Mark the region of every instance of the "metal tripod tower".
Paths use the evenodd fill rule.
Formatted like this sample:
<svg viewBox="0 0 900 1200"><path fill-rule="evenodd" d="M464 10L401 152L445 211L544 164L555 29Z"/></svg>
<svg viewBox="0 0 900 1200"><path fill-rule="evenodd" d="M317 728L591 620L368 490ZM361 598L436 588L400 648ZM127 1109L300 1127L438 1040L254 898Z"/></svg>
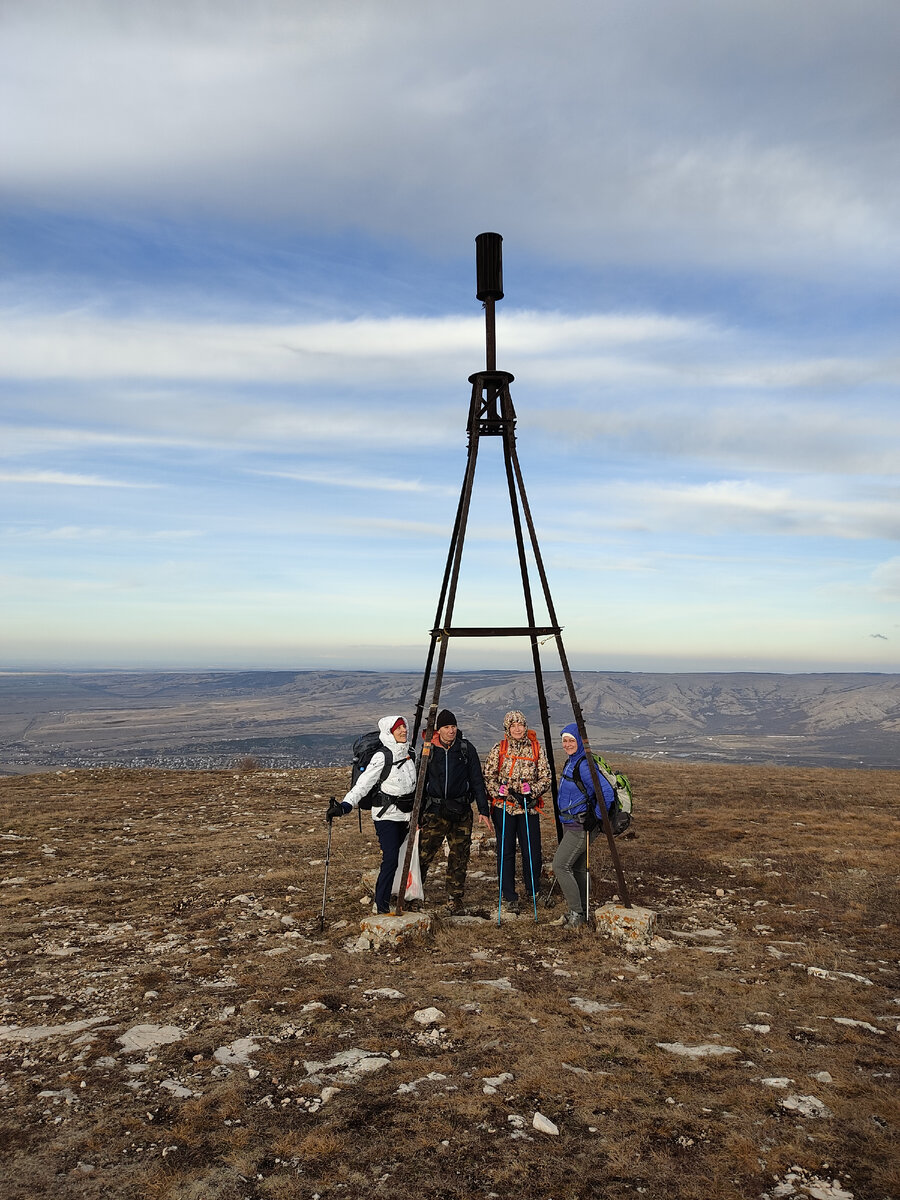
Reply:
<svg viewBox="0 0 900 1200"><path fill-rule="evenodd" d="M431 680L433 684L411 823L415 830L422 802L447 653L452 637L527 637L530 642L544 741L551 773L553 801L558 833L561 837L557 801L557 780L553 752L554 744L540 658L540 639L554 638L578 730L583 742L596 795L601 795L601 786L568 662L526 494L515 442L516 417L509 388L515 376L496 368L495 302L503 298L502 269L502 237L495 233L481 233L476 239L477 299L484 303L486 339L486 367L468 378L473 387L467 423L468 457L428 651L421 692L416 708L411 745L416 746ZM484 437L501 437L502 448L524 598L527 625L512 627L459 627L452 622L480 441ZM523 518L551 624L537 627L523 532ZM605 806L601 805L603 826L608 842L622 902L630 908L629 894ZM407 880L413 845L409 843L401 879ZM402 912L405 887L401 887L396 912Z"/></svg>

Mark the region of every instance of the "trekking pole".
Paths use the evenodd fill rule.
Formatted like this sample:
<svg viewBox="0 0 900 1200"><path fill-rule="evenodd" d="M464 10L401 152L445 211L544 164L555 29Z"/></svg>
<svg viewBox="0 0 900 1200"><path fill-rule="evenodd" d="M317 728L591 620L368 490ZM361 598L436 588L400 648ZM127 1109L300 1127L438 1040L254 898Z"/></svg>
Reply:
<svg viewBox="0 0 900 1200"><path fill-rule="evenodd" d="M537 923L537 900L533 867L533 856L531 843L528 808L526 803L524 807L525 825L525 840L528 851L529 866L529 870L531 882L531 891L533 902L535 923Z"/></svg>
<svg viewBox="0 0 900 1200"><path fill-rule="evenodd" d="M501 825L501 841L500 856L498 862L498 914L497 923L499 927L502 923L501 919L502 903L502 881L504 861L505 832L506 812L506 804L504 798L503 803L503 813Z"/></svg>
<svg viewBox="0 0 900 1200"><path fill-rule="evenodd" d="M325 863L324 879L323 886L322 903L320 915L320 932L324 931L326 899L328 875L333 824L333 819L329 817L327 821L328 827L328 832ZM333 796L329 798L333 804L336 798Z"/></svg>
<svg viewBox="0 0 900 1200"><path fill-rule="evenodd" d="M590 843L590 831L585 828L585 836L586 840L585 851L586 886L585 899L585 921L589 923L590 917L590 881L591 883L589 851Z"/></svg>

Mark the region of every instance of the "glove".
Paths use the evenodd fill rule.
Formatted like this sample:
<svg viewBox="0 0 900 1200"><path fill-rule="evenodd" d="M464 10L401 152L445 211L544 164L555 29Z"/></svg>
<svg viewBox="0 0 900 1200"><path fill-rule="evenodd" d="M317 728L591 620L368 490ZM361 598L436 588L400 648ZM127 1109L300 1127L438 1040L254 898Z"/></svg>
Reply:
<svg viewBox="0 0 900 1200"><path fill-rule="evenodd" d="M526 812L532 815L536 812L536 805L539 798L532 794L531 785L529 781L522 781L521 785L521 789Z"/></svg>
<svg viewBox="0 0 900 1200"><path fill-rule="evenodd" d="M330 821L336 817L340 817L351 811L352 806L345 802L337 802L336 799L332 798L325 815L327 821Z"/></svg>
<svg viewBox="0 0 900 1200"><path fill-rule="evenodd" d="M506 784L500 784L498 791L498 797L505 798L508 794L508 789Z"/></svg>

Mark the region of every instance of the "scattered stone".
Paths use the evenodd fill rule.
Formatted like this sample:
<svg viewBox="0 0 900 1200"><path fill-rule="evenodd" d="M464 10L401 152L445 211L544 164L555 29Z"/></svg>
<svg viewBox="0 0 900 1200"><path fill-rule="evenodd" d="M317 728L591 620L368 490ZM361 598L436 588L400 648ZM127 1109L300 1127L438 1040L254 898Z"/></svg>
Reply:
<svg viewBox="0 0 900 1200"><path fill-rule="evenodd" d="M446 1014L434 1007L429 1007L424 1009L418 1010L413 1014L413 1020L423 1025L429 1025L436 1024L445 1018Z"/></svg>
<svg viewBox="0 0 900 1200"><path fill-rule="evenodd" d="M740 1027L745 1030L750 1031L762 1035L768 1034L771 1030L771 1026L767 1024L745 1024Z"/></svg>
<svg viewBox="0 0 900 1200"><path fill-rule="evenodd" d="M534 1115L532 1124L535 1129L549 1135L559 1135L559 1130L558 1126L541 1113L537 1111Z"/></svg>
<svg viewBox="0 0 900 1200"><path fill-rule="evenodd" d="M405 994L395 989L384 987L365 990L363 994L367 999L380 1000L398 1000L405 999Z"/></svg>
<svg viewBox="0 0 900 1200"><path fill-rule="evenodd" d="M810 976L836 982L845 978L862 984L866 986L873 986L873 982L866 977L848 972L831 971L821 967L811 966L797 962L792 962L791 966L797 969L804 970Z"/></svg>
<svg viewBox="0 0 900 1200"><path fill-rule="evenodd" d="M353 1048L339 1053L326 1062L305 1061L304 1066L309 1076L314 1077L323 1072L339 1072L344 1080L350 1082L365 1074L375 1072L390 1064L391 1059L372 1051Z"/></svg>
<svg viewBox="0 0 900 1200"><path fill-rule="evenodd" d="M228 1045L220 1047L213 1052L214 1059L219 1063L226 1066L247 1065L252 1055L260 1049L259 1045L250 1037L237 1039Z"/></svg>
<svg viewBox="0 0 900 1200"><path fill-rule="evenodd" d="M837 1179L829 1181L813 1175L797 1165L791 1167L783 1182L777 1185L770 1194L763 1193L764 1200L800 1195L797 1188L801 1188L803 1193L814 1200L854 1200L853 1193L843 1189Z"/></svg>
<svg viewBox="0 0 900 1200"><path fill-rule="evenodd" d="M190 1088L186 1087L177 1080L173 1079L168 1079L161 1082L160 1087L168 1091L173 1097L185 1099L193 1097L195 1094Z"/></svg>
<svg viewBox="0 0 900 1200"><path fill-rule="evenodd" d="M500 1075L492 1077L484 1077L483 1082L483 1094L490 1095L496 1094L498 1090L503 1084L513 1081L514 1077L511 1073L506 1072Z"/></svg>
<svg viewBox="0 0 900 1200"><path fill-rule="evenodd" d="M616 1002L608 1003L602 1003L594 1000L586 999L576 996L569 997L570 1004L577 1009L587 1015L594 1015L615 1010L622 1007L621 1003Z"/></svg>
<svg viewBox="0 0 900 1200"><path fill-rule="evenodd" d="M437 1082L446 1081L447 1076L439 1072L430 1072L428 1075L417 1080L406 1084L401 1084L397 1089L397 1094L415 1093L419 1085L430 1082Z"/></svg>
<svg viewBox="0 0 900 1200"><path fill-rule="evenodd" d="M561 1062L560 1066L564 1069L583 1077L591 1077L591 1072L587 1069L570 1064L566 1062Z"/></svg>
<svg viewBox="0 0 900 1200"><path fill-rule="evenodd" d="M303 965L313 965L326 962L332 958L332 954L312 953L302 958L298 959L298 962ZM279 949L278 953L283 952Z"/></svg>
<svg viewBox="0 0 900 1200"><path fill-rule="evenodd" d="M672 936L684 939L707 939L712 940L721 938L725 935L722 930L711 927L710 928L695 930L672 930Z"/></svg>
<svg viewBox="0 0 900 1200"><path fill-rule="evenodd" d="M785 1089L795 1081L787 1077L765 1077L759 1081L765 1086L781 1089Z"/></svg>
<svg viewBox="0 0 900 1200"><path fill-rule="evenodd" d="M106 1015L54 1026L33 1026L29 1027L9 1026L0 1026L0 1041L25 1042L35 1041L49 1037L62 1036L72 1033L80 1032L95 1025L110 1021Z"/></svg>
<svg viewBox="0 0 900 1200"><path fill-rule="evenodd" d="M169 1044L181 1040L185 1035L185 1031L179 1027L166 1025L140 1024L131 1028L117 1038L126 1053L131 1053L153 1049L161 1045Z"/></svg>
<svg viewBox="0 0 900 1200"><path fill-rule="evenodd" d="M501 991L513 991L517 990L512 985L510 981L507 977L503 977L496 979L480 979L475 982Z"/></svg>
<svg viewBox="0 0 900 1200"><path fill-rule="evenodd" d="M651 939L650 948L659 952L665 952L674 949L676 944L661 936L656 936Z"/></svg>
<svg viewBox="0 0 900 1200"><path fill-rule="evenodd" d="M810 1075L811 1078L818 1082L825 1084L829 1084L833 1082L833 1077L827 1070L823 1070Z"/></svg>
<svg viewBox="0 0 900 1200"><path fill-rule="evenodd" d="M835 1017L831 1019L836 1023L851 1027L861 1028L881 1036L885 1036L885 1031L881 1030L867 1022L843 1017Z"/></svg>
<svg viewBox="0 0 900 1200"><path fill-rule="evenodd" d="M715 1044L702 1044L690 1047L679 1042L674 1043L656 1043L657 1046L671 1053L693 1058L708 1057L717 1057L741 1053L737 1048Z"/></svg>
<svg viewBox="0 0 900 1200"><path fill-rule="evenodd" d="M801 1116L811 1119L826 1119L832 1117L832 1113L822 1101L812 1095L800 1095L792 1094L779 1101L779 1105L786 1110L796 1112Z"/></svg>

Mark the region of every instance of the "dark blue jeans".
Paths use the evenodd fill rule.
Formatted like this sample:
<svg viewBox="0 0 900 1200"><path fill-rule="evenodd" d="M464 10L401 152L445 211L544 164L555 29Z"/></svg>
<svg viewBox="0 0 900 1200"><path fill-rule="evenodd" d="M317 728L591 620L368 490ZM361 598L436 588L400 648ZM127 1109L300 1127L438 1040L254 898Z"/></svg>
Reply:
<svg viewBox="0 0 900 1200"><path fill-rule="evenodd" d="M390 912L392 883L398 866L400 846L409 832L409 822L389 820L374 820L374 825L382 853L382 861L375 889L376 906L379 912Z"/></svg>
<svg viewBox="0 0 900 1200"><path fill-rule="evenodd" d="M508 903L514 903L517 899L515 878L517 842L519 844L525 897L529 903L539 887L542 865L540 822L538 814L527 815L523 812L514 814L506 813L504 830L504 808L494 805L491 811L496 836L498 877L502 899Z"/></svg>

